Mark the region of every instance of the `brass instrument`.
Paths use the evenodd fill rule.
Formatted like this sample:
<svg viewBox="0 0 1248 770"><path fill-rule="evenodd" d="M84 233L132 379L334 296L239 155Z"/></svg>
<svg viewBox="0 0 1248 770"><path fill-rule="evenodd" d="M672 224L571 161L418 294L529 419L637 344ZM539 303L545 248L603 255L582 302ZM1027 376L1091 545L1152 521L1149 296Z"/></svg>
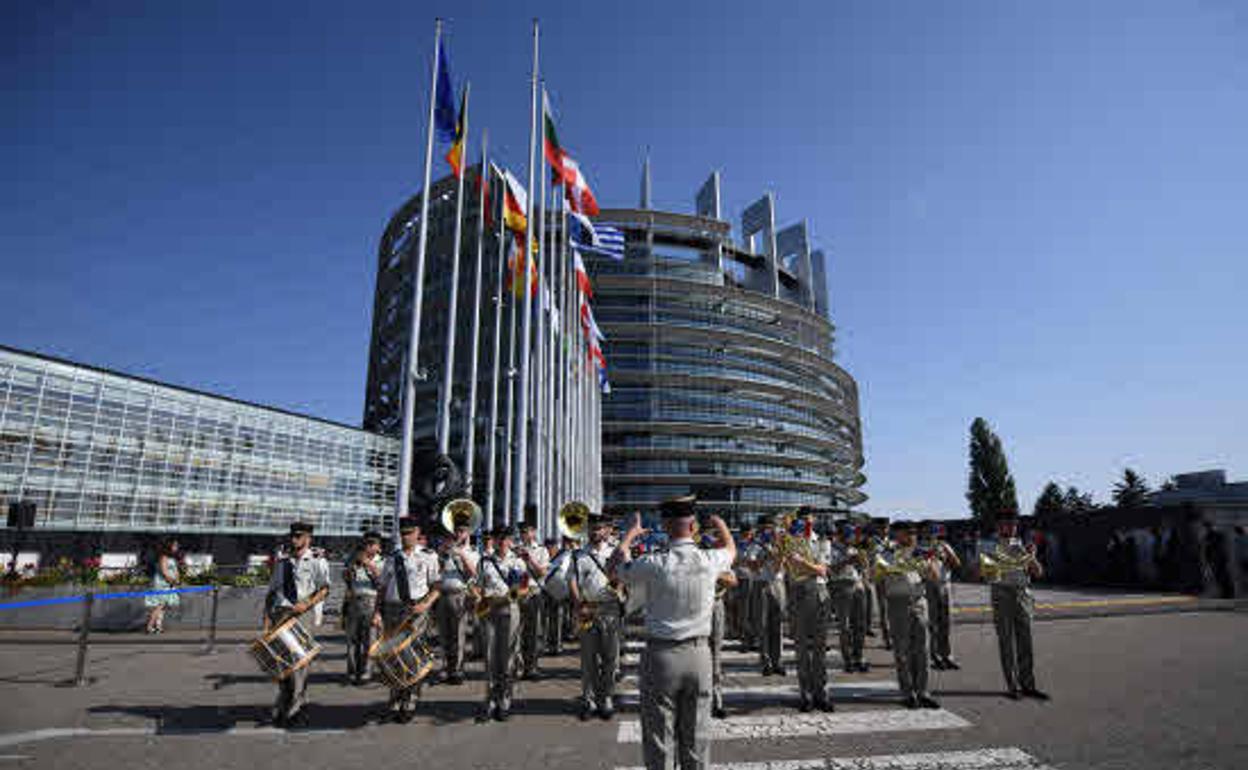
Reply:
<svg viewBox="0 0 1248 770"><path fill-rule="evenodd" d="M560 508L557 518L557 523L560 535L579 541L588 538L590 508L586 503L574 500L566 503Z"/></svg>
<svg viewBox="0 0 1248 770"><path fill-rule="evenodd" d="M914 552L907 558L898 557L894 554L886 558L883 552L876 552L874 566L874 578L878 580L892 576L902 576L912 573L920 573L929 567L930 559L922 554Z"/></svg>
<svg viewBox="0 0 1248 770"><path fill-rule="evenodd" d="M1027 569L1029 565L1035 561L1035 555L1018 545L1011 545L1003 549L999 548L991 554L980 552L979 557L979 566L981 577L991 583L1000 580L1004 573Z"/></svg>
<svg viewBox="0 0 1248 770"><path fill-rule="evenodd" d="M473 500L469 498L460 498L449 501L442 509L440 515L440 521L443 528L450 534L454 534L459 526L465 526L474 531L480 528L483 519L483 515L480 506Z"/></svg>
<svg viewBox="0 0 1248 770"><path fill-rule="evenodd" d="M796 518L796 513L785 514L777 528L777 537L773 547L773 560L777 568L784 567L788 568L793 578L799 582L818 574L801 562L793 562L792 557L797 556L811 563L816 561L812 550L810 541L803 537L792 535L790 531Z"/></svg>

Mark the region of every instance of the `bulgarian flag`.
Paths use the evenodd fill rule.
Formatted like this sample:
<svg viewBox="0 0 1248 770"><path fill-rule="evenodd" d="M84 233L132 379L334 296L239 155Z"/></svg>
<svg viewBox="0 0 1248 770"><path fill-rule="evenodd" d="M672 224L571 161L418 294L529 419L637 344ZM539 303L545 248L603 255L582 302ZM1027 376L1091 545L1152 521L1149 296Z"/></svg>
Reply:
<svg viewBox="0 0 1248 770"><path fill-rule="evenodd" d="M587 297L593 297L592 285L586 268L578 250L573 249L574 269L574 273L578 288Z"/></svg>
<svg viewBox="0 0 1248 770"><path fill-rule="evenodd" d="M552 168L554 177L560 181L565 181L564 163L566 156L559 143L546 92L543 88L542 100L543 118L543 150L546 161Z"/></svg>
<svg viewBox="0 0 1248 770"><path fill-rule="evenodd" d="M598 216L599 207L595 197L577 163L560 145L554 121L550 110L548 96L543 89L543 153L547 163L552 169L552 176L556 182L563 184L566 198L572 211L590 216Z"/></svg>

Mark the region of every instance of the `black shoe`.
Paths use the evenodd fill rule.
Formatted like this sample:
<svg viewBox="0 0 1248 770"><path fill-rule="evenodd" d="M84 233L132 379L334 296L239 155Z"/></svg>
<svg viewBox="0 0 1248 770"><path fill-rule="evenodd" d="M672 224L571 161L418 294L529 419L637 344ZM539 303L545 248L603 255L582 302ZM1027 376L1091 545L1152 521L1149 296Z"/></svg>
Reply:
<svg viewBox="0 0 1248 770"><path fill-rule="evenodd" d="M587 701L583 701L578 712L578 718L582 721L588 721L594 713L594 708L592 704Z"/></svg>
<svg viewBox="0 0 1248 770"><path fill-rule="evenodd" d="M613 707L606 707L597 709L597 714L600 719L604 721L610 721L615 716L615 711Z"/></svg>
<svg viewBox="0 0 1248 770"><path fill-rule="evenodd" d="M812 701L806 693L802 693L800 698L799 707L799 711L806 713L810 711L812 707Z"/></svg>
<svg viewBox="0 0 1248 770"><path fill-rule="evenodd" d="M857 668L852 664L848 664L843 667L842 670L844 674L852 674L856 672Z"/></svg>
<svg viewBox="0 0 1248 770"><path fill-rule="evenodd" d="M832 700L826 697L818 698L814 699L814 708L825 713L832 713L836 710Z"/></svg>
<svg viewBox="0 0 1248 770"><path fill-rule="evenodd" d="M945 658L943 661L944 668L948 670L961 670L961 665L954 660L950 658Z"/></svg>
<svg viewBox="0 0 1248 770"><path fill-rule="evenodd" d="M871 637L877 636L873 630L867 629L869 630L864 631L864 636Z"/></svg>
<svg viewBox="0 0 1248 770"><path fill-rule="evenodd" d="M510 709L499 706L495 712L494 718L500 722L505 722L509 720L511 714Z"/></svg>
<svg viewBox="0 0 1248 770"><path fill-rule="evenodd" d="M395 719L396 723L405 724L409 723L414 719L415 713L414 709L405 709L398 713Z"/></svg>
<svg viewBox="0 0 1248 770"><path fill-rule="evenodd" d="M920 703L918 699L915 695L907 695L904 701L905 707L909 709L917 709L920 707Z"/></svg>
<svg viewBox="0 0 1248 770"><path fill-rule="evenodd" d="M786 669L782 664L773 668L773 673L779 676L786 676Z"/></svg>
<svg viewBox="0 0 1248 770"><path fill-rule="evenodd" d="M891 651L892 647L891 643L887 640L886 639L883 645L883 649Z"/></svg>
<svg viewBox="0 0 1248 770"><path fill-rule="evenodd" d="M285 729L289 723L286 717L278 715L274 717L270 723L273 728L281 729Z"/></svg>
<svg viewBox="0 0 1248 770"><path fill-rule="evenodd" d="M761 674L763 677L767 677L771 676L774 672L771 666L764 665Z"/></svg>
<svg viewBox="0 0 1248 770"><path fill-rule="evenodd" d="M449 675L445 678L444 683L448 685L459 685L464 683L464 677L462 673L454 673Z"/></svg>
<svg viewBox="0 0 1248 770"><path fill-rule="evenodd" d="M944 670L946 667L942 660L937 659L933 659L930 663L930 668L934 670Z"/></svg>
<svg viewBox="0 0 1248 770"><path fill-rule="evenodd" d="M923 708L932 709L936 709L940 708L940 703L935 699L929 695L921 695L917 698L919 703Z"/></svg>
<svg viewBox="0 0 1248 770"><path fill-rule="evenodd" d="M1012 688L1006 692L1006 697L1010 699L1015 701L1020 700L1022 696L1020 691Z"/></svg>
<svg viewBox="0 0 1248 770"><path fill-rule="evenodd" d="M865 662L858 662L858 671L861 673L866 673L870 672L871 668L870 664Z"/></svg>
<svg viewBox="0 0 1248 770"><path fill-rule="evenodd" d="M724 719L727 717L727 713L723 706L714 706L712 709L712 717L715 719Z"/></svg>
<svg viewBox="0 0 1248 770"><path fill-rule="evenodd" d="M1046 693L1038 689L1033 687L1029 688L1024 688L1021 692L1024 696L1042 701L1046 701L1050 700L1050 696Z"/></svg>

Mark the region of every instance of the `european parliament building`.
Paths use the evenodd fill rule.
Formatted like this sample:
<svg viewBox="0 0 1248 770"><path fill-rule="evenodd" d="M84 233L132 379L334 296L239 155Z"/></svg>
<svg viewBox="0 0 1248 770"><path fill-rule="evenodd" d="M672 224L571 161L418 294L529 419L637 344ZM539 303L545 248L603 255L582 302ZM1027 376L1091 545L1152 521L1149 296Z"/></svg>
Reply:
<svg viewBox="0 0 1248 770"><path fill-rule="evenodd" d="M854 378L834 362L834 328L829 318L825 254L812 248L805 221L777 230L774 198L768 194L743 210L738 240L721 214L719 173L715 173L698 192L694 215L651 210L647 173L639 209L604 210L596 221L622 229L627 243L624 261L590 256L589 269L595 280L595 312L606 337L612 392L603 405L603 473L607 511L649 509L672 495L696 493L700 500L742 522L807 504L818 509L847 509L865 501L862 446L857 389Z"/></svg>
<svg viewBox="0 0 1248 770"><path fill-rule="evenodd" d="M0 504L5 512L17 501L35 504L35 521L24 545L33 551L62 552L89 532L87 550L131 550L138 536L177 535L185 547L215 553L220 564L271 550L274 536L282 534L295 517L313 522L326 542L357 537L367 526L390 530L397 478L399 441L358 428L10 348L0 346Z"/></svg>
<svg viewBox="0 0 1248 770"><path fill-rule="evenodd" d="M689 492L739 522L805 505L842 511L865 501L861 431L856 382L834 359L834 330L829 314L824 252L812 248L805 222L777 230L774 197L767 195L742 212L739 239L721 214L718 173L699 192L694 215L651 210L646 192L638 209L604 210L596 221L622 229L627 243L623 261L585 255L594 284L594 312L603 331L612 393L603 398L603 509L612 513L653 509L663 498ZM401 422L401 377L407 349L420 200L417 193L390 218L380 241L364 418L365 429L398 436ZM446 176L432 184L419 368L425 374L416 387L416 441L433 442L445 345L455 205L454 179ZM463 465L466 449L477 210L475 196L465 195L450 445L451 458ZM498 292L497 245L491 234L485 249L475 412L474 496L483 503L493 357L494 297ZM506 372L508 321L504 318L501 354ZM500 471L497 500L504 496Z"/></svg>

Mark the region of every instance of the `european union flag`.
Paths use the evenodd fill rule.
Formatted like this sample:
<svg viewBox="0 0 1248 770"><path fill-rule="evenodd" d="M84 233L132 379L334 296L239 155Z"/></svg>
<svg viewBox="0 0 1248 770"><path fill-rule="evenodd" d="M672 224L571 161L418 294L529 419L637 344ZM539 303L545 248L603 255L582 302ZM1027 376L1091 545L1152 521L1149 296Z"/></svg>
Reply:
<svg viewBox="0 0 1248 770"><path fill-rule="evenodd" d="M438 70L435 100L435 124L437 135L440 141L446 143L451 143L455 141L457 132L457 124L454 94L449 71L448 59L443 42L439 41L439 46L437 64Z"/></svg>

